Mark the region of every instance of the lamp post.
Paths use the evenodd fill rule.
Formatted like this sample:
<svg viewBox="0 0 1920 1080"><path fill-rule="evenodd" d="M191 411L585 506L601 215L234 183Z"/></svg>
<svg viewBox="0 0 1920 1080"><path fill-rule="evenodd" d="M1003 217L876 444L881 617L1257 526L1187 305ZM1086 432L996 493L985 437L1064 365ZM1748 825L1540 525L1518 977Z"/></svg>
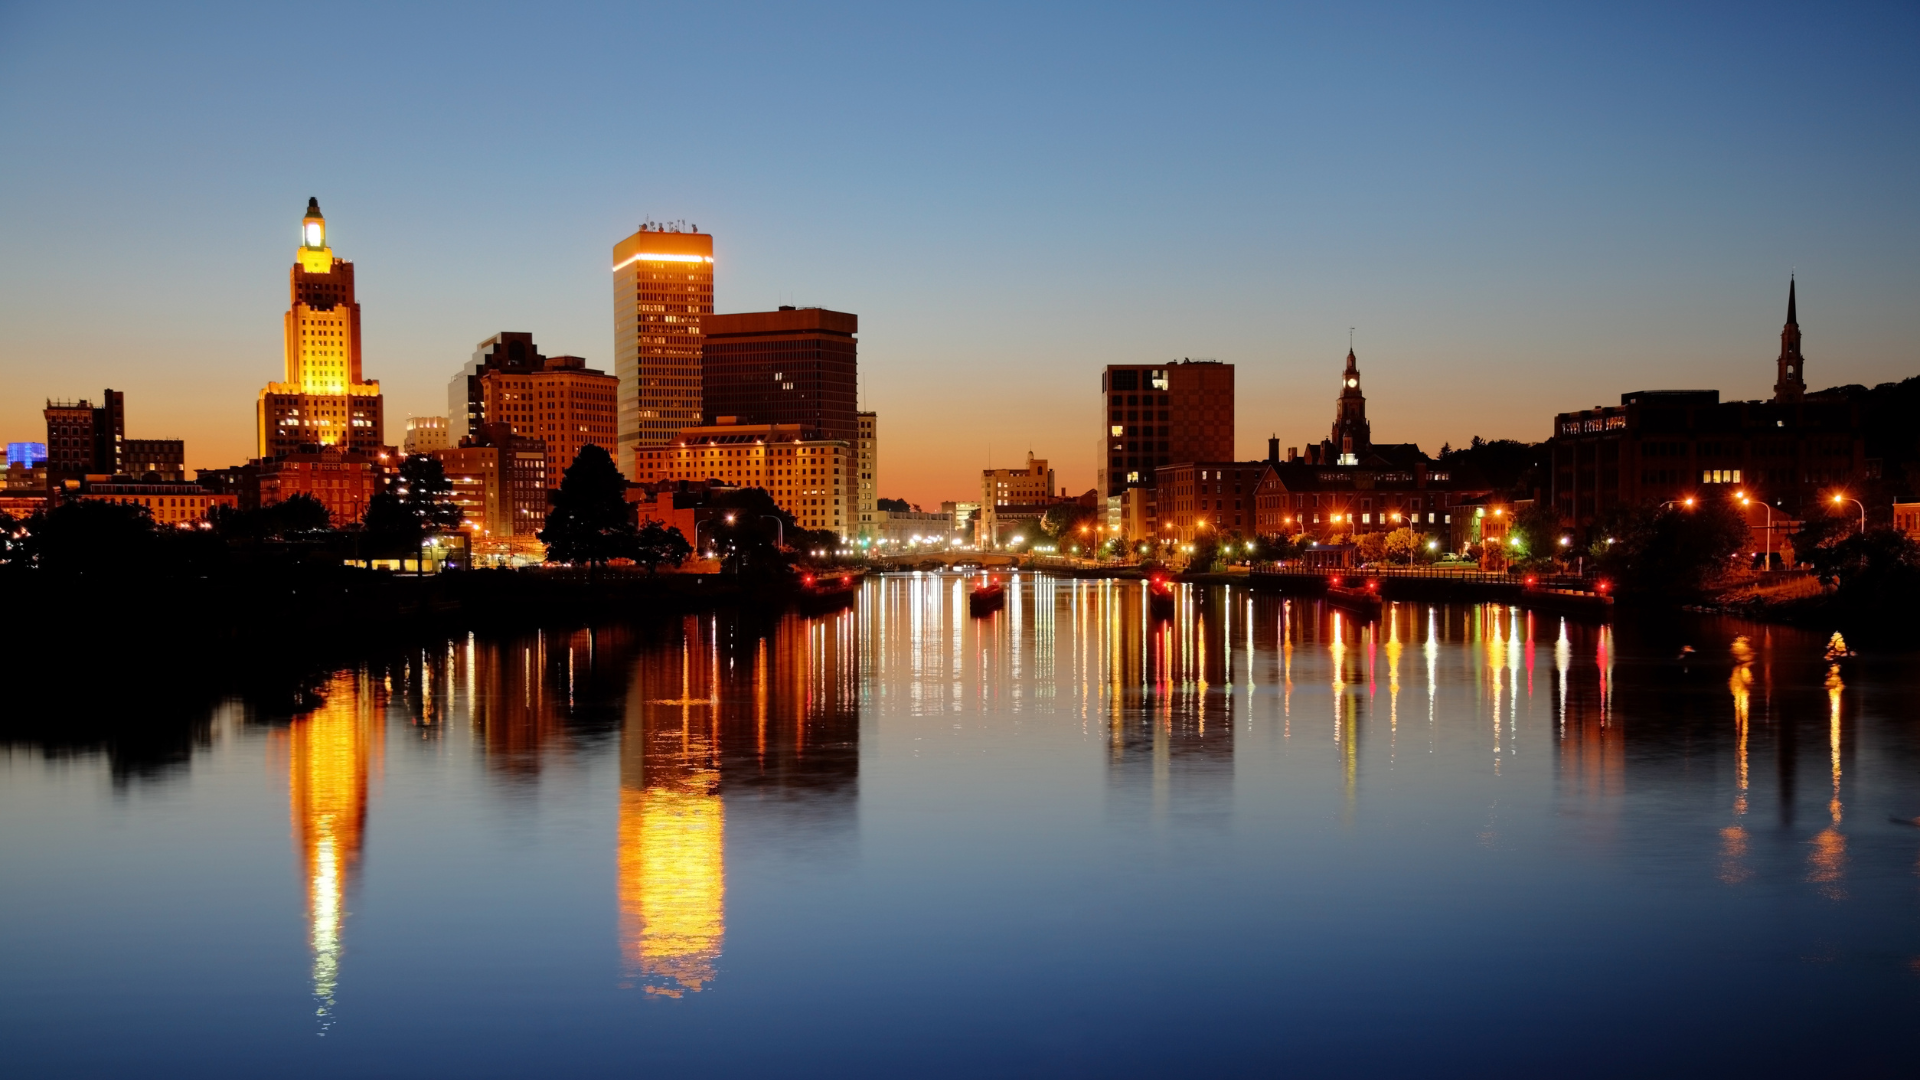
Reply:
<svg viewBox="0 0 1920 1080"><path fill-rule="evenodd" d="M1766 521L1767 543L1768 550L1766 568L1772 570L1772 557L1775 551L1775 545L1773 528L1771 520L1771 506L1764 501L1759 502L1767 511ZM1754 501L1745 492L1736 492L1736 498L1744 507L1752 505Z"/></svg>
<svg viewBox="0 0 1920 1080"><path fill-rule="evenodd" d="M1860 508L1860 534L1864 535L1866 528L1866 513L1864 505L1860 500L1838 494L1834 494L1831 499L1834 505L1841 505L1845 502L1852 502Z"/></svg>

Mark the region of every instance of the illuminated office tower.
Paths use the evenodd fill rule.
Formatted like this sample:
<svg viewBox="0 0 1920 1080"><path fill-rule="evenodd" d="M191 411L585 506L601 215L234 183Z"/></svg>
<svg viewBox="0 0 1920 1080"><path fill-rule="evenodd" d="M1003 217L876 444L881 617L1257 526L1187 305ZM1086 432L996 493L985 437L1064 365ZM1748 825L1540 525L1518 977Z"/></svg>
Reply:
<svg viewBox="0 0 1920 1080"><path fill-rule="evenodd" d="M360 309L355 297L353 264L336 258L327 243L326 224L316 200L311 198L301 228L301 245L290 273L290 307L285 316L285 381L270 383L259 394L257 410L258 453L266 459L317 447L372 454L383 446L383 402L379 383L362 379Z"/></svg>
<svg viewBox="0 0 1920 1080"><path fill-rule="evenodd" d="M712 237L688 226L648 223L613 248L615 335L615 374L618 381L618 465L631 476L636 448L663 445L673 440L681 429L702 423L703 319L715 310Z"/></svg>

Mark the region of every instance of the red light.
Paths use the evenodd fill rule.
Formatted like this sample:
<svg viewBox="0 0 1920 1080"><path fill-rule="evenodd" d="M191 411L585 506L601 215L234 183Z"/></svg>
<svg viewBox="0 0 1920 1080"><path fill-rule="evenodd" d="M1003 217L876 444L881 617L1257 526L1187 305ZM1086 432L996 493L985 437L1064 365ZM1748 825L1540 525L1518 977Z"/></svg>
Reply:
<svg viewBox="0 0 1920 1080"><path fill-rule="evenodd" d="M843 584L850 582L850 575L843 575L842 580Z"/></svg>
<svg viewBox="0 0 1920 1080"><path fill-rule="evenodd" d="M1525 577L1525 584L1528 586L1532 586L1536 583L1536 579L1532 576Z"/></svg>
<svg viewBox="0 0 1920 1080"><path fill-rule="evenodd" d="M1610 583L1602 581L1597 584L1597 590L1602 593L1606 592L1610 586Z"/></svg>
<svg viewBox="0 0 1920 1080"><path fill-rule="evenodd" d="M809 574L805 576L803 580L805 585L811 586L814 582L813 576Z"/></svg>
<svg viewBox="0 0 1920 1080"><path fill-rule="evenodd" d="M1342 584L1342 578L1336 576L1331 579L1331 585L1338 586Z"/></svg>

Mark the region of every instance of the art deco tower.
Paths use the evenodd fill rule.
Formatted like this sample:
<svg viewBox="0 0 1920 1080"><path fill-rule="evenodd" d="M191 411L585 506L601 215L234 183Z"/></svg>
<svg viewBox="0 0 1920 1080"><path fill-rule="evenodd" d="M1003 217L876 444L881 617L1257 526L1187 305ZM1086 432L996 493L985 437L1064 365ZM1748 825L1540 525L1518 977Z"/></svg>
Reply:
<svg viewBox="0 0 1920 1080"><path fill-rule="evenodd" d="M290 272L290 306L284 318L286 381L271 383L261 392L258 404L258 454L263 458L279 457L308 445L375 453L383 444L383 398L377 381L362 381L360 309L355 297L353 264L336 258L327 243L326 224L316 200L311 198L301 228L301 244Z"/></svg>
<svg viewBox="0 0 1920 1080"><path fill-rule="evenodd" d="M690 228L649 223L614 247L615 374L618 380L618 466L633 476L637 447L666 445L683 428L702 423L703 317L714 313L713 237Z"/></svg>
<svg viewBox="0 0 1920 1080"><path fill-rule="evenodd" d="M1796 283L1790 279L1789 303L1786 321L1781 336L1781 351L1777 361L1778 372L1773 400L1777 403L1799 402L1805 397L1804 360L1801 351L1801 334L1797 322L1796 297Z"/></svg>

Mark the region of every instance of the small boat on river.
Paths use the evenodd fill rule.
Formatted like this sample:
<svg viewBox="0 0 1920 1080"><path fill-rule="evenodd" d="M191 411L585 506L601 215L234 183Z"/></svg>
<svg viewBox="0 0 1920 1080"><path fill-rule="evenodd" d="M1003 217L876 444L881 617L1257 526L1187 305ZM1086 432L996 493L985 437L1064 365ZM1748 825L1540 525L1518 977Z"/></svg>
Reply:
<svg viewBox="0 0 1920 1080"><path fill-rule="evenodd" d="M817 610L840 606L852 602L858 590L861 574L853 571L841 571L830 573L808 572L803 574L798 585L796 599L802 607L812 610Z"/></svg>
<svg viewBox="0 0 1920 1080"><path fill-rule="evenodd" d="M1147 590L1150 614L1158 618L1172 618L1176 610L1174 583L1165 575L1156 573L1149 578Z"/></svg>
<svg viewBox="0 0 1920 1080"><path fill-rule="evenodd" d="M996 578L987 577L969 593L968 603L971 614L975 616L986 615L1005 606L1005 586Z"/></svg>

